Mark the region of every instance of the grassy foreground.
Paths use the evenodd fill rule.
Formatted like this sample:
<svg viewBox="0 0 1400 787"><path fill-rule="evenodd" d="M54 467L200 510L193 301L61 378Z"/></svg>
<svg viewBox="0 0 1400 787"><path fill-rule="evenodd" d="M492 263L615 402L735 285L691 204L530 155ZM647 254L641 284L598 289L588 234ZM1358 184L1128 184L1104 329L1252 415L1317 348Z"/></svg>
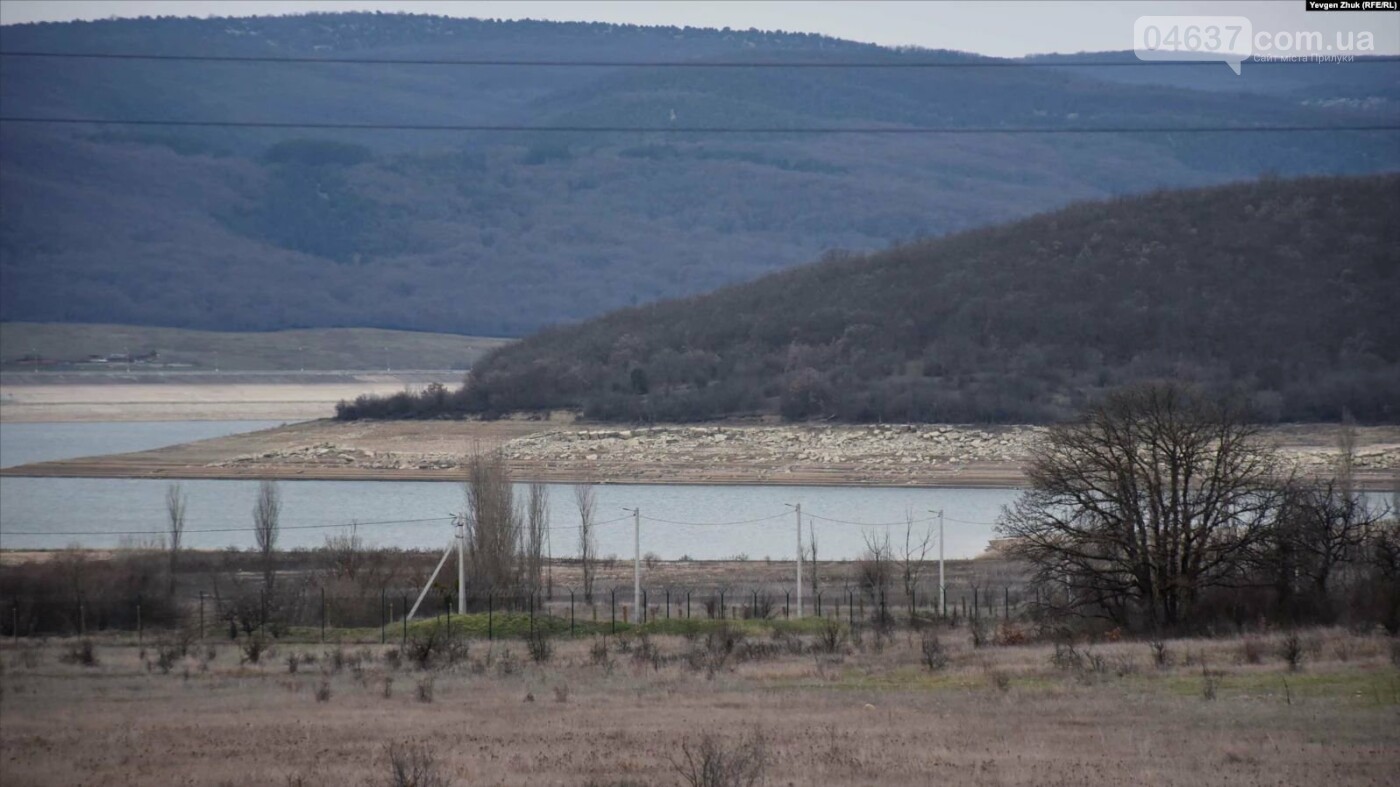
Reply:
<svg viewBox="0 0 1400 787"><path fill-rule="evenodd" d="M695 620L691 633L554 638L545 650L519 640L463 639L432 652L422 668L415 645L275 644L252 664L243 649L224 640L190 644L183 656L171 636L94 640L94 665L84 666L78 640L4 643L0 735L8 784L391 784L391 760L423 763L447 784L590 785L688 784L685 752L746 764L768 784L1000 785L1109 784L1377 785L1392 783L1400 752L1400 653L1393 639L1334 630L1162 643L1120 642L972 646L967 628L936 629L937 647L921 632L900 630L887 637L808 621L790 626L720 627ZM433 624L419 623L408 639L421 643Z"/></svg>

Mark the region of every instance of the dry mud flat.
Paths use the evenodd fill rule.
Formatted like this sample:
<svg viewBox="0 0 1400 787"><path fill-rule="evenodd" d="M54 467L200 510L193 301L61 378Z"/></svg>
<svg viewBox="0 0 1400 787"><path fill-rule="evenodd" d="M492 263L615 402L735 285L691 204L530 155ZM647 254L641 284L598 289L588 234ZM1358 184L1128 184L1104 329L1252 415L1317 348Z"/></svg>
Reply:
<svg viewBox="0 0 1400 787"><path fill-rule="evenodd" d="M555 420L502 420L498 421L310 422L138 453L43 463L2 471L14 475L225 478L267 477L312 479L459 480L469 456L483 450L499 449L520 479L560 482L831 484L907 486L1014 487L1024 482L1021 468L1042 427L979 427L936 425L759 425L663 426L629 429L601 428ZM1391 489L1400 470L1400 427L1361 427L1357 435L1356 479L1364 489ZM1287 426L1269 429L1264 436L1309 475L1328 473L1335 458L1336 427Z"/></svg>

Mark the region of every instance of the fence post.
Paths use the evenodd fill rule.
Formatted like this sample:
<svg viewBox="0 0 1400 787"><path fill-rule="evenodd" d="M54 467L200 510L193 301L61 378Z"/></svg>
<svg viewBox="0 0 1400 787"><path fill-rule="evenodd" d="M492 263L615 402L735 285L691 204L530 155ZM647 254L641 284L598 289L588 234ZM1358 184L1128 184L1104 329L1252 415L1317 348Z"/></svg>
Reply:
<svg viewBox="0 0 1400 787"><path fill-rule="evenodd" d="M638 624L644 624L647 622L648 605L648 590L642 589L641 606L638 616Z"/></svg>
<svg viewBox="0 0 1400 787"><path fill-rule="evenodd" d="M488 641L494 640L494 592L488 592Z"/></svg>
<svg viewBox="0 0 1400 787"><path fill-rule="evenodd" d="M570 606L570 636L571 638L575 636L575 594L573 589L570 589L569 594L570 598L569 602Z"/></svg>
<svg viewBox="0 0 1400 787"><path fill-rule="evenodd" d="M381 619L381 644L387 644L387 616L386 612L387 596L387 589L381 588L381 605L380 609Z"/></svg>
<svg viewBox="0 0 1400 787"><path fill-rule="evenodd" d="M666 601L666 619L669 620L671 616L671 592L668 586L665 591Z"/></svg>
<svg viewBox="0 0 1400 787"><path fill-rule="evenodd" d="M136 618L136 625L138 637L138 647L142 646L143 637L142 614L142 609L141 596L138 593L135 604Z"/></svg>
<svg viewBox="0 0 1400 787"><path fill-rule="evenodd" d="M848 610L848 624L854 628L855 623L855 602L851 592L853 591L847 590Z"/></svg>
<svg viewBox="0 0 1400 787"><path fill-rule="evenodd" d="M972 616L972 620L977 620L979 616L980 599L979 594L979 589L973 586Z"/></svg>
<svg viewBox="0 0 1400 787"><path fill-rule="evenodd" d="M816 609L817 617L822 617L822 595L819 591L816 596Z"/></svg>
<svg viewBox="0 0 1400 787"><path fill-rule="evenodd" d="M691 617L691 592L687 589L686 596L686 611L685 616L688 621Z"/></svg>
<svg viewBox="0 0 1400 787"><path fill-rule="evenodd" d="M611 591L610 596L611 633L616 635L616 590L614 587Z"/></svg>
<svg viewBox="0 0 1400 787"><path fill-rule="evenodd" d="M784 619L789 619L790 615L790 609L791 591L785 591Z"/></svg>
<svg viewBox="0 0 1400 787"><path fill-rule="evenodd" d="M324 586L319 589L320 599L320 639L321 643L325 643L326 619L327 615L325 593Z"/></svg>
<svg viewBox="0 0 1400 787"><path fill-rule="evenodd" d="M719 596L719 605L720 617L722 620L727 618L727 608L725 602L725 594L723 590L721 590Z"/></svg>
<svg viewBox="0 0 1400 787"><path fill-rule="evenodd" d="M202 641L205 635L204 608L205 592L201 590L199 596L199 639Z"/></svg>
<svg viewBox="0 0 1400 787"><path fill-rule="evenodd" d="M15 601L12 605L12 640L17 644L18 636L18 603Z"/></svg>
<svg viewBox="0 0 1400 787"><path fill-rule="evenodd" d="M1009 621L1009 588L1004 585L1004 611L1003 618L1005 621Z"/></svg>
<svg viewBox="0 0 1400 787"><path fill-rule="evenodd" d="M408 628L408 614L409 610L407 600L407 596L403 595L401 598L402 640L401 645L406 647Z"/></svg>
<svg viewBox="0 0 1400 787"><path fill-rule="evenodd" d="M85 604L80 594L79 599L79 605L80 633L82 636L86 636L85 614Z"/></svg>
<svg viewBox="0 0 1400 787"><path fill-rule="evenodd" d="M450 637L451 633L452 599L451 593L448 593L443 596L445 604L447 630Z"/></svg>
<svg viewBox="0 0 1400 787"><path fill-rule="evenodd" d="M528 611L529 613L529 629L532 637L534 635L535 629L535 597L532 591L529 597Z"/></svg>

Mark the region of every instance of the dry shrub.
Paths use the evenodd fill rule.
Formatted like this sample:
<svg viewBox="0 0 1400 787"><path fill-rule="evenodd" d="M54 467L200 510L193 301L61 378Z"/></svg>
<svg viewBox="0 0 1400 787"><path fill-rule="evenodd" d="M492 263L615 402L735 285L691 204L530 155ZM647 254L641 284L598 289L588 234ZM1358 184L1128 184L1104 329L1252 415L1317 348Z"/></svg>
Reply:
<svg viewBox="0 0 1400 787"><path fill-rule="evenodd" d="M89 639L84 638L76 642L69 643L60 658L61 663L75 664L87 667L94 667L99 664L94 643Z"/></svg>
<svg viewBox="0 0 1400 787"><path fill-rule="evenodd" d="M331 699L331 685L329 680L323 679L318 684L315 691L315 700L322 703L327 702Z"/></svg>
<svg viewBox="0 0 1400 787"><path fill-rule="evenodd" d="M386 675L382 677L381 684L381 693L384 699L388 699L392 697L392 689L394 680L392 675Z"/></svg>
<svg viewBox="0 0 1400 787"><path fill-rule="evenodd" d="M829 654L838 652L844 648L847 635L845 627L836 619L825 619L817 634L816 645L821 651Z"/></svg>
<svg viewBox="0 0 1400 787"><path fill-rule="evenodd" d="M288 654L286 658L287 669L289 674L293 674L297 673L301 660L300 654L294 652Z"/></svg>
<svg viewBox="0 0 1400 787"><path fill-rule="evenodd" d="M431 751L426 745L407 742L389 744L385 754L390 770L390 777L388 783L389 787L448 787L451 783L441 771Z"/></svg>
<svg viewBox="0 0 1400 787"><path fill-rule="evenodd" d="M258 664L263 654L267 651L268 647L267 642L260 636L253 636L243 641L241 646L242 656L242 661L246 663Z"/></svg>
<svg viewBox="0 0 1400 787"><path fill-rule="evenodd" d="M599 665L607 663L609 655L609 646L607 637L603 636L594 639L590 647L590 660L592 664Z"/></svg>
<svg viewBox="0 0 1400 787"><path fill-rule="evenodd" d="M988 671L987 675L990 685L997 690L1004 693L1009 690L1011 683L1011 679L1009 674L1001 670L992 669Z"/></svg>
<svg viewBox="0 0 1400 787"><path fill-rule="evenodd" d="M1278 650L1279 655L1286 663L1290 672L1295 672L1301 669L1304 658L1304 644L1296 633L1291 632L1280 642Z"/></svg>
<svg viewBox="0 0 1400 787"><path fill-rule="evenodd" d="M435 678L430 675L417 681L416 686L416 697L419 702L428 703L432 703L434 699Z"/></svg>
<svg viewBox="0 0 1400 787"><path fill-rule="evenodd" d="M922 635L920 646L921 654L921 661L925 668L931 671L940 671L946 668L949 662L949 656L936 633L931 630L926 630Z"/></svg>
<svg viewBox="0 0 1400 787"><path fill-rule="evenodd" d="M384 653L383 658L386 665L392 670L396 671L401 668L403 660L403 656L401 652L398 648L391 648Z"/></svg>
<svg viewBox="0 0 1400 787"><path fill-rule="evenodd" d="M553 690L556 703L564 703L568 701L570 690L569 686L566 684L560 684L555 686Z"/></svg>
<svg viewBox="0 0 1400 787"><path fill-rule="evenodd" d="M672 759L673 767L689 787L752 787L762 782L770 760L767 737L760 729L754 729L731 746L714 734L705 734L696 745L688 740L682 743L681 759Z"/></svg>
<svg viewBox="0 0 1400 787"><path fill-rule="evenodd" d="M1153 640L1148 643L1149 649L1151 653L1154 666L1159 669L1168 669L1173 665L1174 659L1172 653L1168 650L1165 642L1160 640Z"/></svg>
<svg viewBox="0 0 1400 787"><path fill-rule="evenodd" d="M1250 636L1245 637L1241 645L1241 659L1243 663L1252 664L1258 664L1262 663L1264 652L1264 643L1257 637Z"/></svg>
<svg viewBox="0 0 1400 787"><path fill-rule="evenodd" d="M986 623L979 618L970 618L968 626L971 642L974 648L980 648L990 643L990 639L987 628Z"/></svg>
<svg viewBox="0 0 1400 787"><path fill-rule="evenodd" d="M443 661L452 664L469 656L469 647L465 638L457 634L443 625L435 624L416 633L409 640L404 652L408 660L421 670L426 670Z"/></svg>
<svg viewBox="0 0 1400 787"><path fill-rule="evenodd" d="M526 641L527 651L532 661L538 664L544 664L549 662L553 655L553 646L547 634L541 629L536 629L527 634Z"/></svg>
<svg viewBox="0 0 1400 787"><path fill-rule="evenodd" d="M1214 701L1217 697L1220 680L1223 674L1218 671L1211 671L1202 661L1202 696L1205 701Z"/></svg>
<svg viewBox="0 0 1400 787"><path fill-rule="evenodd" d="M1000 647L1008 647L1026 645L1031 641L1030 635L1021 627L1013 623L1002 623L997 629L993 637L993 644Z"/></svg>

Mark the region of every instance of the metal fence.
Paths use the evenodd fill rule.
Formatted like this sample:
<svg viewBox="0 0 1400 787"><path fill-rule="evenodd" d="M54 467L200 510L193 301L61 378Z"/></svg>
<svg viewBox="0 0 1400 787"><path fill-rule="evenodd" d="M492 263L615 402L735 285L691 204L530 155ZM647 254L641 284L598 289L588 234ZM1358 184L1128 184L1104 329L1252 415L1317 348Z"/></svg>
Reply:
<svg viewBox="0 0 1400 787"><path fill-rule="evenodd" d="M329 593L323 588L263 591L217 596L208 592L175 596L31 597L0 598L0 634L5 637L82 636L103 632L134 634L137 638L177 629L202 639L266 635L296 639L379 641L407 640L413 629L427 621L437 621L487 639L509 638L539 631L562 635L617 633L641 626L664 631L668 621L792 621L804 617L840 621L852 626L865 624L914 625L930 621L1001 621L1018 619L1039 606L1038 597L1027 597L1022 587L948 589L941 604L937 587L916 587L913 592L847 587L804 594L800 610L793 592L761 588L644 588L636 599L630 585L597 589L590 598L577 589L557 589L552 592L480 592L467 594L461 604L452 592L429 592L414 609L418 593L396 588L353 594Z"/></svg>

